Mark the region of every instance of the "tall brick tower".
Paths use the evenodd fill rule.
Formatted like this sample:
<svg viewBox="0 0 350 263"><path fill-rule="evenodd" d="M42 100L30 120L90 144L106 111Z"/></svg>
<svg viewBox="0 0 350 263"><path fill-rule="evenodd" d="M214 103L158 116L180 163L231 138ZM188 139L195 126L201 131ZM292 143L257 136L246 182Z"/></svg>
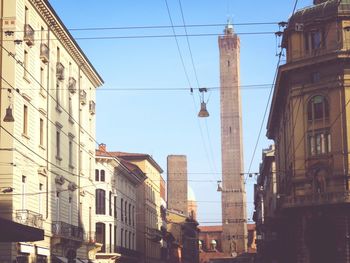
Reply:
<svg viewBox="0 0 350 263"><path fill-rule="evenodd" d="M219 36L220 64L220 93L221 115L221 141L222 163L222 219L223 227L222 246L223 252L227 253L233 257L247 250L246 200L244 182L244 176L241 175L243 171L242 123L241 103L239 83L240 85L240 41L238 36L234 32L232 24L228 23L224 31L224 36Z"/></svg>
<svg viewBox="0 0 350 263"><path fill-rule="evenodd" d="M187 216L188 214L188 188L187 183L188 185L187 176L187 157L184 155L169 155L167 158L167 209L173 209Z"/></svg>

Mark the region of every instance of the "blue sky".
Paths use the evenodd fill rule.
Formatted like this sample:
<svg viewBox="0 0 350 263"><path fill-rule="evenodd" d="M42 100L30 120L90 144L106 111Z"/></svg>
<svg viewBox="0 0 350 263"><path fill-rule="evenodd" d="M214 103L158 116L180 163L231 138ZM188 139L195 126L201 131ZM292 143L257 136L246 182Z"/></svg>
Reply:
<svg viewBox="0 0 350 263"><path fill-rule="evenodd" d="M209 118L198 120L197 115L200 106L199 95L196 90L192 96L189 91L190 85L194 88L198 88L185 36L178 38L179 45L189 81L186 78L174 37L163 38L127 38L76 40L105 81L103 88L97 91L97 142L107 143L107 150L148 153L166 170L166 156L172 154L186 154L188 161L188 178L197 198L199 221L213 224L221 222L220 194L216 191L216 180L220 180L221 173L219 90L215 89L207 93ZM68 29L80 28L145 26L170 25L165 0L131 1L93 0L49 0ZM186 25L222 24L226 22L228 15L232 15L234 23L271 22L286 21L292 12L295 0L242 1L224 0L181 0ZM277 62L276 51L276 38L274 34L260 35L240 35L241 43L241 85L272 84ZM248 171L269 95L270 88L256 89L242 88L243 135L245 168L244 172ZM189 41L200 87L219 87L219 69L217 36L207 36L193 37L189 36ZM150 29L138 29L82 31L72 30L73 36L77 38L89 37L115 37L155 35L173 35L172 28ZM275 32L279 30L277 25L238 26L234 27L237 33L260 32ZM266 130L264 125L262 134L250 172L258 172L262 149L272 144L265 137ZM178 0L167 0L174 25L183 25ZM187 28L188 34L220 34L223 30L222 26L211 27ZM252 215L252 191L255 179L249 177L246 182L248 206L247 210L249 219ZM311 0L299 0L298 8L313 4ZM176 28L176 34L185 34L184 28ZM143 89L137 91L130 89Z"/></svg>

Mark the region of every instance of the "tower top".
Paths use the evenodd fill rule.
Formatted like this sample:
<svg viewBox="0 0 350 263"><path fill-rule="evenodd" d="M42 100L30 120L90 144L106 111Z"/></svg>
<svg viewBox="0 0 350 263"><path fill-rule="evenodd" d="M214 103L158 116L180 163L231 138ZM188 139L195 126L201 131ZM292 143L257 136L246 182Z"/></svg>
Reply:
<svg viewBox="0 0 350 263"><path fill-rule="evenodd" d="M226 23L225 29L224 31L225 35L232 35L234 31L232 22L232 18L230 16L227 20L227 25Z"/></svg>

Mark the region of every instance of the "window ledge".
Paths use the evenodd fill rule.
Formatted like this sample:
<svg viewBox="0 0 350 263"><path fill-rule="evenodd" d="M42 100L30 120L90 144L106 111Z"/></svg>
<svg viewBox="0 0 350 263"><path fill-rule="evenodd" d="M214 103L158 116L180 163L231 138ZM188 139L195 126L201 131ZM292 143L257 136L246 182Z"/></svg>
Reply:
<svg viewBox="0 0 350 263"><path fill-rule="evenodd" d="M44 91L44 90L41 89L39 93L42 97L42 98L46 99L47 97Z"/></svg>
<svg viewBox="0 0 350 263"><path fill-rule="evenodd" d="M55 108L57 112L61 113L62 111L61 106L57 103Z"/></svg>
<svg viewBox="0 0 350 263"><path fill-rule="evenodd" d="M72 117L69 117L68 119L69 123L71 123L73 126L74 122L74 121Z"/></svg>
<svg viewBox="0 0 350 263"><path fill-rule="evenodd" d="M43 150L47 150L46 149L43 145L39 145L39 148Z"/></svg>
<svg viewBox="0 0 350 263"><path fill-rule="evenodd" d="M29 140L30 138L27 134L23 133L22 132L22 137L23 137Z"/></svg>
<svg viewBox="0 0 350 263"><path fill-rule="evenodd" d="M58 156L55 156L56 160L58 161L62 161L62 157Z"/></svg>
<svg viewBox="0 0 350 263"><path fill-rule="evenodd" d="M28 77L26 73L23 77L23 78L29 85L31 82Z"/></svg>
<svg viewBox="0 0 350 263"><path fill-rule="evenodd" d="M69 168L72 170L76 169L75 168L72 164L69 164Z"/></svg>

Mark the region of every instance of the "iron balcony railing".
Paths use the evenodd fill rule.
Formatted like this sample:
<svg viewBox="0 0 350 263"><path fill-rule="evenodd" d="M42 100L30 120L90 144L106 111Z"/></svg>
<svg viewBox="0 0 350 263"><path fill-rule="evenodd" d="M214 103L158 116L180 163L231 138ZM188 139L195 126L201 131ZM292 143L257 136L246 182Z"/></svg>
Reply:
<svg viewBox="0 0 350 263"><path fill-rule="evenodd" d="M121 253L119 254L132 257L138 257L142 254L139 252L134 250L119 246L115 246L115 250L113 250L117 253Z"/></svg>
<svg viewBox="0 0 350 263"><path fill-rule="evenodd" d="M16 210L16 216L15 221L21 224L30 226L42 229L43 227L43 217L41 214L28 210L24 209L22 210Z"/></svg>
<svg viewBox="0 0 350 263"><path fill-rule="evenodd" d="M91 100L90 99L89 106L89 110L90 114L93 114L91 115L95 114L95 109L96 105L95 107L95 102Z"/></svg>
<svg viewBox="0 0 350 263"><path fill-rule="evenodd" d="M40 48L40 59L41 59L43 63L47 63L49 60L49 49L47 44L43 43L41 43Z"/></svg>
<svg viewBox="0 0 350 263"><path fill-rule="evenodd" d="M77 90L76 84L77 82L75 78L73 77L69 77L68 86L68 88L71 93L75 93Z"/></svg>
<svg viewBox="0 0 350 263"><path fill-rule="evenodd" d="M61 62L57 62L56 65L56 76L58 80L64 80L65 76L64 75L65 68Z"/></svg>
<svg viewBox="0 0 350 263"><path fill-rule="evenodd" d="M79 241L83 241L84 237L84 232L82 228L77 226L72 225L61 221L54 221L52 224L52 233L54 237L58 237L67 239Z"/></svg>
<svg viewBox="0 0 350 263"><path fill-rule="evenodd" d="M86 103L87 98L87 94L86 91L82 90L80 92L80 103L83 105L87 104Z"/></svg>
<svg viewBox="0 0 350 263"><path fill-rule="evenodd" d="M340 192L329 192L309 194L297 196L288 196L282 197L281 204L282 208L300 207L309 206L322 205L337 204L346 203L350 203L350 192L348 191L344 191Z"/></svg>
<svg viewBox="0 0 350 263"><path fill-rule="evenodd" d="M34 30L29 24L25 24L24 27L24 41L25 41L27 45L31 46L34 45Z"/></svg>

